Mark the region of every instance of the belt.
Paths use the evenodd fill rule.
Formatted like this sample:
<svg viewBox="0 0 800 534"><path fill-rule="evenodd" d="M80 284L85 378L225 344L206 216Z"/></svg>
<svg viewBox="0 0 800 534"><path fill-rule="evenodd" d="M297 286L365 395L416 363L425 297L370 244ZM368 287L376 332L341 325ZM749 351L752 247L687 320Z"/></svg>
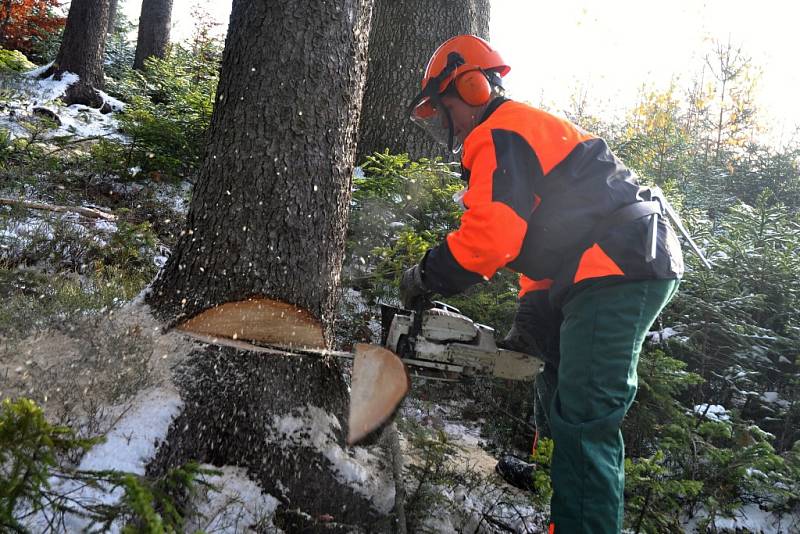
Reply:
<svg viewBox="0 0 800 534"><path fill-rule="evenodd" d="M597 224L591 233L590 238L593 244L597 242L612 228L630 222L634 221L647 216L660 215L662 211L661 203L656 200L652 201L642 201L627 205L619 208L607 216Z"/></svg>
<svg viewBox="0 0 800 534"><path fill-rule="evenodd" d="M698 256L705 267L711 270L711 265L699 249L682 223L680 218L666 199L662 190L658 187L644 188L639 192L649 193L649 197L655 200L637 202L624 206L616 210L602 220L595 227L591 233L589 246L603 238L611 228L646 217L650 217L646 248L646 259L648 263L655 260L657 249L657 233L659 216L665 215L687 241L693 251Z"/></svg>

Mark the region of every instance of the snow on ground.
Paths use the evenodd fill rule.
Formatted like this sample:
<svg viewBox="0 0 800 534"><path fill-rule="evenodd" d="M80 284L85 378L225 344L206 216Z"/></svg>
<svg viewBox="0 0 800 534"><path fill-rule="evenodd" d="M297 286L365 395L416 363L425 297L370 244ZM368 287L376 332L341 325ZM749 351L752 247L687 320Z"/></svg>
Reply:
<svg viewBox="0 0 800 534"><path fill-rule="evenodd" d="M111 221L87 219L75 213L49 213L44 217L39 215L44 212L33 213L22 219L7 219L0 230L0 258L21 256L32 244L45 240L50 242L55 238L57 230L61 239L71 236L75 239L86 242L93 242L100 246L105 246L113 233L117 232L117 224ZM75 245L75 253L79 255L81 251L81 246ZM74 260L79 263L80 257L76 256ZM69 253L69 247L65 247L64 252ZM0 216L4 208L0 207Z"/></svg>
<svg viewBox="0 0 800 534"><path fill-rule="evenodd" d="M155 195L157 201L162 204L169 207L174 212L185 215L188 211L191 195L192 183L187 181L182 181L177 188L170 184L160 184L156 186Z"/></svg>
<svg viewBox="0 0 800 534"><path fill-rule="evenodd" d="M205 488L192 499L191 505L196 513L187 520L186 532L202 531L208 534L242 532L254 530L273 532L282 532L272 524L271 519L280 502L272 496L264 493L258 485L247 477L246 469L230 466L219 468L209 465L202 465L203 468L220 471L221 475L206 476L202 479L207 483L213 485L213 489Z"/></svg>
<svg viewBox="0 0 800 534"><path fill-rule="evenodd" d="M133 402L132 408L106 436L106 441L90 450L81 462L79 468L85 470L93 470L114 469L142 475L145 473L145 466L154 456L157 444L164 440L171 421L179 414L183 404L177 391L171 388L161 387L140 393Z"/></svg>
<svg viewBox="0 0 800 534"><path fill-rule="evenodd" d="M403 404L402 411L404 417L411 419L425 426L429 426L444 432L452 442L469 447L480 447L481 443L485 441L481 437L481 428L479 423L465 421L457 414L463 407L459 402L453 402L446 404L436 404L428 406L410 397Z"/></svg>
<svg viewBox="0 0 800 534"><path fill-rule="evenodd" d="M665 341L670 338L675 336L679 336L681 334L671 327L667 327L661 330L653 331L648 332L647 336L651 343L659 343Z"/></svg>
<svg viewBox="0 0 800 534"><path fill-rule="evenodd" d="M19 93L17 98L7 99L5 112L0 117L0 126L7 128L16 136L27 135L25 129L19 124L18 120L32 113L34 107L46 108L59 117L61 125L48 133L48 137L67 136L71 135L79 138L102 137L126 140L126 137L118 132L118 125L113 113L103 114L97 109L77 104L66 107L59 99L70 85L78 81L79 77L73 73L65 73L60 81L51 77L44 79L37 78L51 66L48 64L23 74L16 82ZM106 106L115 112L123 110L126 104L102 91L98 91Z"/></svg>
<svg viewBox="0 0 800 534"><path fill-rule="evenodd" d="M442 499L421 526L428 532L503 532L538 533L546 530L549 511L533 504L530 493L515 488L505 483L494 471L497 460L481 447L482 443L480 422L463 421L458 412L464 408L457 402L429 404L410 397L403 402L402 417L447 434L449 443L455 445L456 451L452 460L454 468L464 472L464 479L472 482L451 486L435 485L436 492ZM420 460L414 457L407 441L401 435L401 444L406 456L405 463L416 463ZM406 480L406 489L416 487L416 482Z"/></svg>
<svg viewBox="0 0 800 534"><path fill-rule="evenodd" d="M437 488L446 502L427 518L422 525L426 532L440 532L445 533L454 532L485 533L502 532L533 533L545 532L550 512L536 509L531 503L529 497L523 491L516 491L512 488L488 483L474 487L459 487L455 489L441 486Z"/></svg>
<svg viewBox="0 0 800 534"><path fill-rule="evenodd" d="M725 407L718 405L699 404L694 406L693 411L694 413L705 417L710 420L720 422L726 422L730 420L730 415Z"/></svg>
<svg viewBox="0 0 800 534"><path fill-rule="evenodd" d="M484 441L480 436L480 428L476 426L470 427L463 423L447 422L444 426L443 431L450 436L456 441L472 447L477 447Z"/></svg>
<svg viewBox="0 0 800 534"><path fill-rule="evenodd" d="M157 445L165 439L170 423L179 413L183 404L176 390L166 387L159 387L141 392L133 401L130 408L106 435L106 441L89 450L79 464L80 470L117 470L143 475L147 464L154 456ZM54 491L63 494L67 494L75 501L94 504L110 504L118 502L122 495L122 490L105 491L83 485L74 481L64 481L53 477L49 482ZM92 523L78 514L66 514L64 519L66 532L80 532L90 529ZM44 531L48 524L47 515L53 511L45 511L33 515L25 522L25 526L33 532ZM114 524L110 531L119 532L123 525Z"/></svg>
<svg viewBox="0 0 800 534"><path fill-rule="evenodd" d="M761 510L756 504L748 504L737 510L733 518L723 517L716 517L713 522L715 528L711 527L713 531L734 532L751 532L755 534L787 534L800 532L800 523L798 519L788 516L779 517L767 511ZM684 532L688 534L699 532L697 523L708 518L706 511L702 509L691 518L684 521Z"/></svg>
<svg viewBox="0 0 800 534"><path fill-rule="evenodd" d="M771 391L769 392L765 392L760 396L760 400L764 402L770 404L776 404L782 408L787 409L790 407L791 403L784 399L780 399L778 392Z"/></svg>
<svg viewBox="0 0 800 534"><path fill-rule="evenodd" d="M47 221L34 217L27 217L26 219L10 221L9 224L0 230L0 248L5 249L11 248L12 244L25 249L30 243L34 236L40 236L52 241L54 236L52 227Z"/></svg>
<svg viewBox="0 0 800 534"><path fill-rule="evenodd" d="M52 63L50 63L25 73L24 77L30 80L29 93L32 99L34 105L40 105L51 101L62 96L69 86L79 81L79 75L69 72L62 74L61 80L56 80L51 76L45 79L39 79L39 76L49 69Z"/></svg>
<svg viewBox="0 0 800 534"><path fill-rule="evenodd" d="M272 426L268 433L267 442L282 446L288 444L313 448L330 461L334 475L339 482L348 486L371 502L375 509L384 514L388 513L393 509L395 497L395 483L388 474L392 471L383 461L363 447L351 447L346 450L339 446L334 434L334 430L341 430L341 425L335 416L315 406L309 405L293 414L273 417Z"/></svg>

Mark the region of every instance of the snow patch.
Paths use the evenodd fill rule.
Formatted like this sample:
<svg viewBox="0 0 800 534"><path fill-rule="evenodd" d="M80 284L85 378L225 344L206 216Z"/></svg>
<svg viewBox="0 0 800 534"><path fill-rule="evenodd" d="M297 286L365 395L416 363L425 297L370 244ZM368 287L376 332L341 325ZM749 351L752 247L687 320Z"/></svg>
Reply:
<svg viewBox="0 0 800 534"><path fill-rule="evenodd" d="M192 187L192 183L188 181L183 181L176 187L170 184L160 184L155 191L155 197L158 202L169 206L172 211L185 215L188 211Z"/></svg>
<svg viewBox="0 0 800 534"><path fill-rule="evenodd" d="M126 104L120 100L107 94L104 91L96 89L97 93L102 97L103 101L103 106L106 106L115 112L125 110Z"/></svg>
<svg viewBox="0 0 800 534"><path fill-rule="evenodd" d="M56 236L57 225L63 231L70 235L96 243L102 246L106 245L108 235L117 231L116 223L100 219L88 221L75 213L48 213L46 216L30 216L18 219L10 218L3 221L5 227L0 230L0 257L14 257L20 255L33 244L45 240L52 241ZM81 258L72 256L72 249L68 247L65 251L67 258L79 263ZM28 199L34 201L39 199Z"/></svg>
<svg viewBox="0 0 800 534"><path fill-rule="evenodd" d="M765 403L770 404L775 404L782 408L787 409L791 406L790 402L784 399L780 399L778 392L771 391L769 392L765 392L760 396L760 400Z"/></svg>
<svg viewBox="0 0 800 534"><path fill-rule="evenodd" d="M531 504L529 496L522 492L511 492L506 487L487 484L470 487L459 486L455 488L438 485L434 487L437 494L443 498L442 504L430 512L422 525L425 532L496 532L501 530L492 529L487 517L491 517L493 522L504 525L503 531L514 532L544 532L548 521L549 510L538 510Z"/></svg>
<svg viewBox="0 0 800 534"><path fill-rule="evenodd" d="M77 104L65 107L59 99L65 92L69 86L79 81L78 75L68 72L64 73L59 81L51 76L45 79L37 78L51 66L48 64L23 74L19 89L21 93L17 98L7 99L6 106L11 112L0 117L0 125L7 127L15 137L25 136L29 134L19 123L19 119L28 119L33 107L45 107L58 116L61 125L47 132L47 138L69 136L80 138L101 137L123 141L128 141L128 137L118 132L118 123L111 113L103 114L97 109ZM102 91L97 90L105 106L113 111L121 111L126 107L124 103Z"/></svg>
<svg viewBox="0 0 800 534"><path fill-rule="evenodd" d="M659 343L664 341L680 334L676 330L670 327L667 327L661 330L648 332L647 336L651 343Z"/></svg>
<svg viewBox="0 0 800 534"><path fill-rule="evenodd" d="M377 511L388 514L394 507L395 493L394 483L388 475L388 470L380 459L363 447L352 447L346 450L339 445L334 434L334 430L341 430L341 425L335 416L315 406L308 405L294 413L281 416L273 416L271 431L268 431L267 442L282 445L302 446L314 449L324 456L331 464L334 475L338 481L351 487L358 493L370 501Z"/></svg>
<svg viewBox="0 0 800 534"><path fill-rule="evenodd" d="M730 420L730 416L726 408L720 405L715 405L701 404L699 405L695 405L693 410L695 414L703 416L710 420L720 422L726 422Z"/></svg>
<svg viewBox="0 0 800 534"><path fill-rule="evenodd" d="M177 391L162 387L143 392L133 401L133 407L108 434L105 442L91 449L79 466L82 470L96 470L111 469L129 472L141 475L145 474L145 467L155 454L157 444L164 440L171 422L181 411L183 403Z"/></svg>
<svg viewBox="0 0 800 534"><path fill-rule="evenodd" d="M186 532L200 531L207 532L243 532L253 530L275 532L276 528L271 519L280 502L271 495L263 493L262 489L253 481L248 478L245 469L228 465L220 468L210 465L202 465L203 468L220 471L221 475L203 476L204 482L211 484L214 488L205 488L191 501L196 513L187 521Z"/></svg>
<svg viewBox="0 0 800 534"><path fill-rule="evenodd" d="M29 94L34 100L34 104L39 104L51 101L56 99L63 95L69 86L79 81L79 77L77 74L70 72L63 73L60 80L56 80L53 76L43 79L37 79L42 74L49 68L51 64L32 70L23 75L32 81Z"/></svg>
<svg viewBox="0 0 800 534"><path fill-rule="evenodd" d="M454 441L459 442L472 447L478 447L483 441L480 436L480 428L476 427L470 428L462 424L449 422L444 425L443 431L451 437Z"/></svg>
<svg viewBox="0 0 800 534"><path fill-rule="evenodd" d="M180 413L183 403L177 391L171 388L159 387L142 392L133 400L130 408L106 436L106 441L88 451L78 466L80 470L113 470L143 475L146 466L154 456L158 444L164 440L172 420ZM61 494L68 494L75 501L87 504L114 504L124 495L120 488L111 491L100 488L91 488L75 481L52 478L49 482L54 491ZM93 523L84 517L76 514L66 514L64 518L66 532L82 532L90 529ZM39 512L26 520L26 526L34 532L46 531L47 519L45 512ZM109 532L120 532L123 525L113 524Z"/></svg>
<svg viewBox="0 0 800 534"><path fill-rule="evenodd" d="M360 314L369 313L371 310L362 293L351 288L344 288L342 294L343 302L350 306L354 314Z"/></svg>
<svg viewBox="0 0 800 534"><path fill-rule="evenodd" d="M94 225L97 230L105 231L106 232L113 233L117 231L117 226L114 222L102 219L96 219Z"/></svg>
<svg viewBox="0 0 800 534"><path fill-rule="evenodd" d="M733 517L716 517L709 527L714 531L721 530L727 532L752 532L762 534L784 534L790 532L797 532L798 525L798 518L791 516L777 516L771 512L762 510L755 504L748 504L735 511ZM708 513L703 508L684 524L684 532L689 533L699 532L697 524L708 517Z"/></svg>

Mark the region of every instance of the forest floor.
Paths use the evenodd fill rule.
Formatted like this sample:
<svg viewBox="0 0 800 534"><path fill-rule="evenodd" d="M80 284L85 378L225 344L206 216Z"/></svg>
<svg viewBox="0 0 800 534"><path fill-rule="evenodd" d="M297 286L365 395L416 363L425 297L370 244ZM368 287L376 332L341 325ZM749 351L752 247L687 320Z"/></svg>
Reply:
<svg viewBox="0 0 800 534"><path fill-rule="evenodd" d="M0 183L0 197L59 206L84 206L119 215L115 221L10 205L0 206L0 295L5 303L0 312L0 399L26 396L40 403L51 422L71 425L83 437L105 436L105 441L74 462L86 469L119 469L142 474L182 403L171 383L171 374L194 345L176 333L164 333L137 298L163 263L183 226L192 183L165 181L132 168L125 178L103 172L86 161L91 146L100 137L120 138L113 113L105 115L84 106L64 107L55 100L66 82L44 82L24 77L4 85L6 96L0 109L0 125L48 156L63 157L64 167L23 166L4 170ZM531 435L513 435L514 425L503 426L503 414L487 401L495 385L463 386L417 381L396 416L405 467L406 511L414 532L545 532L549 507L538 496L507 485L493 470L498 458L507 451L525 457ZM240 469L228 465L209 480L217 489L201 491L191 503L195 511L186 528L214 532L241 532L256 524L263 532L278 532L271 519L279 500L265 493ZM340 319L345 333L359 332L362 338L378 340L375 311L353 290L344 291ZM118 493L82 488L76 497L101 502L120 498ZM46 528L47 514L33 515L27 524L36 532ZM67 532L87 526L84 519L74 516L65 523ZM744 520L719 526L733 530L754 527ZM785 532L760 518L761 532ZM341 461L354 462L361 454L356 446ZM45 108L58 118L56 126L41 119L49 114L36 108ZM115 110L123 105L109 98ZM693 531L692 522L687 520L687 532Z"/></svg>
<svg viewBox="0 0 800 534"><path fill-rule="evenodd" d="M72 462L81 469L115 469L142 474L183 403L171 383L172 372L194 345L176 333L164 333L139 299L146 283L164 263L185 218L192 183L164 181L130 168L130 176L117 177L85 163L92 146L100 137L125 139L116 129L115 113L105 114L84 106L63 106L56 98L71 79L40 81L31 76L5 81L0 125L51 161L46 165L7 167L0 185L0 198L57 206L87 207L119 216L114 220L15 205L0 205L0 291L6 303L0 314L0 399L24 396L39 402L50 422L69 425L82 437L104 436L106 441ZM418 381L396 416L404 460L409 523L418 532L541 532L547 516L525 493L510 486L494 473L495 460L481 434L481 422L463 417L469 402L449 389ZM240 532L255 524L264 532L278 531L270 519L279 501L263 492L239 469L229 465L207 480L217 488L196 494L187 528L213 532ZM346 291L340 321L345 332L359 331L376 339L374 314L355 291ZM111 503L120 498L119 492L52 482L79 501ZM46 531L53 518L45 511L27 518L31 531ZM85 518L67 515L61 524L65 532L89 527ZM53 165L52 155L63 156L63 164ZM147 239L137 239L137 230L147 231ZM359 457L358 447L354 447L348 458ZM109 98L115 110L123 104Z"/></svg>

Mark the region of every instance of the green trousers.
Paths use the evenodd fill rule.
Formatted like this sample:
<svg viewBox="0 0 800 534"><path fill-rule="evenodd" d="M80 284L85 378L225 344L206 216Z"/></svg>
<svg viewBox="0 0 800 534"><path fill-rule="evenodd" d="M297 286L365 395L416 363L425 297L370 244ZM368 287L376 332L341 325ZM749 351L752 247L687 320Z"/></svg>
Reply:
<svg viewBox="0 0 800 534"><path fill-rule="evenodd" d="M618 533L622 531L624 504L624 447L620 427L624 416L633 402L638 384L637 372L638 358L645 336L660 312L672 297L678 286L678 280L653 280L618 283L603 280L584 286L570 296L562 308L563 318L560 329L560 358L556 391L549 408L549 421L554 441L554 451L551 472L554 493L551 503L551 519L557 534L598 533Z"/></svg>
<svg viewBox="0 0 800 534"><path fill-rule="evenodd" d="M620 425L636 394L638 357L646 334L661 311L676 291L679 280L619 281L605 279L583 284L569 295L561 310L546 309L540 296L521 303L514 327L525 331L538 317L540 326L557 320L560 325L558 332L528 329L527 333L546 360L545 372L537 378L536 391L540 406L549 408L544 411L554 444L551 478L554 492L551 502L551 514L554 531L559 534L600 533L620 533L623 525L624 448ZM553 339L558 341L558 354L552 352Z"/></svg>

